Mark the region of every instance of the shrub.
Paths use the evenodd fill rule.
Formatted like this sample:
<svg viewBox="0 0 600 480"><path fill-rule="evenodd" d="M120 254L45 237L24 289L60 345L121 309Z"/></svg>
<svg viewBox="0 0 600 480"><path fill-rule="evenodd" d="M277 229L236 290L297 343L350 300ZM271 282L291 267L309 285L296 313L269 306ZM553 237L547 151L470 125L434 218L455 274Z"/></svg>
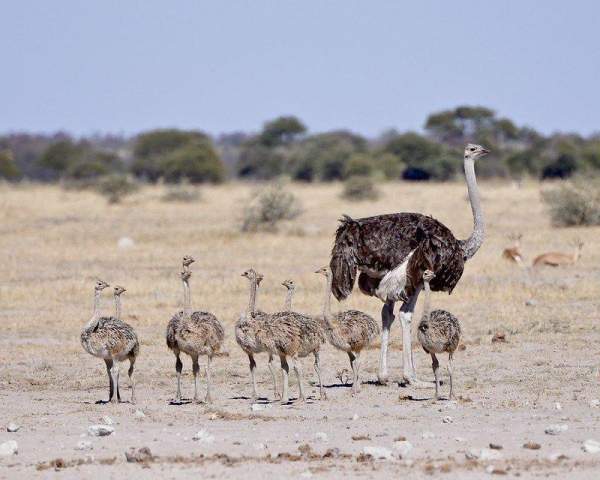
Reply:
<svg viewBox="0 0 600 480"><path fill-rule="evenodd" d="M199 183L206 182L219 183L223 181L225 177L225 169L216 152L210 143L205 142L187 145L176 150L167 155L160 163L160 169L164 177L165 181L172 183L186 180L192 183Z"/></svg>
<svg viewBox="0 0 600 480"><path fill-rule="evenodd" d="M376 187L375 183L371 177L363 176L352 176L344 182L344 188L342 193L342 197L352 201L376 200L380 196L380 192Z"/></svg>
<svg viewBox="0 0 600 480"><path fill-rule="evenodd" d="M9 150L0 151L0 178L3 178L7 180L14 180L18 178L20 174L19 170L15 163L13 153Z"/></svg>
<svg viewBox="0 0 600 480"><path fill-rule="evenodd" d="M164 161L172 154L191 145L208 145L212 150L212 144L210 138L204 133L197 131L189 131L174 129L159 129L146 132L139 135L136 139L134 147L134 161L131 167L132 172L137 176L155 182L164 175Z"/></svg>
<svg viewBox="0 0 600 480"><path fill-rule="evenodd" d="M369 176L373 174L374 168L374 160L372 156L368 154L362 153L356 153L351 156L345 166L344 174L345 178L349 178L355 176Z"/></svg>
<svg viewBox="0 0 600 480"><path fill-rule="evenodd" d="M106 197L109 203L116 203L120 202L122 198L135 192L138 188L138 184L128 176L117 174L112 174L103 177L98 181L95 188L101 194Z"/></svg>
<svg viewBox="0 0 600 480"><path fill-rule="evenodd" d="M163 195L161 199L166 202L192 203L197 201L201 198L200 191L196 188L186 183L188 182L182 182L181 184L175 185L168 188L167 192Z"/></svg>
<svg viewBox="0 0 600 480"><path fill-rule="evenodd" d="M552 222L555 226L565 227L570 226L600 225L600 182L598 179L592 180L584 180L580 179L575 181L565 183L555 188L548 190L542 192L542 199L549 209Z"/></svg>
<svg viewBox="0 0 600 480"><path fill-rule="evenodd" d="M279 223L284 220L291 220L299 216L302 210L299 201L293 193L284 190L284 186L280 183L269 187L253 195L248 205L244 210L241 228L242 231L256 231L261 230L272 231L276 231Z"/></svg>

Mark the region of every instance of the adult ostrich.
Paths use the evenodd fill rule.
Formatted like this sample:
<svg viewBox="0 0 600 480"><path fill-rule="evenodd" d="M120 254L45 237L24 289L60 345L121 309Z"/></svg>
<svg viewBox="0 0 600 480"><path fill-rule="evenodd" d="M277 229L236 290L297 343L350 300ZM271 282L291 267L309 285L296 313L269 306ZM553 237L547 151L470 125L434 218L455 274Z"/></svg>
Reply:
<svg viewBox="0 0 600 480"><path fill-rule="evenodd" d="M377 297L383 302L381 347L378 380L385 384L388 380L387 357L390 328L394 320L394 302L401 301L400 316L403 333L403 377L405 382L423 386L422 382L417 380L411 348L411 321L419 293L422 287L422 277L425 270L432 270L436 275L430 284L431 290L452 292L462 275L465 261L471 258L482 245L484 237L484 223L474 166L476 160L490 152L479 145L467 144L464 153L464 168L474 223L473 232L467 240L458 240L447 227L432 217L417 213L399 213L356 219L344 215L337 230L330 265L333 275L332 292L339 301L349 296L354 286L357 270L359 270L358 286L364 294Z"/></svg>

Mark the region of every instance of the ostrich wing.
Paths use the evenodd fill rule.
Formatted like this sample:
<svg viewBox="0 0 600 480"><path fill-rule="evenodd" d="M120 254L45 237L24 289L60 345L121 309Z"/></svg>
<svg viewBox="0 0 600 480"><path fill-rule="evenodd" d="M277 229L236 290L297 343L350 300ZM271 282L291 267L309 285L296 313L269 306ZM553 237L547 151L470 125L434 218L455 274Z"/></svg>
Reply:
<svg viewBox="0 0 600 480"><path fill-rule="evenodd" d="M407 288L414 289L420 282L420 276L426 268L432 268L437 275L431 285L433 290L451 291L462 274L464 263L462 251L459 243L449 229L434 218L416 213L398 213L353 220L347 216L342 219L337 231L330 264L333 276L332 291L338 300L345 299L352 292L358 268L363 273L359 282L363 291L369 295L377 287L378 279L404 262L412 251L414 252L408 263L407 273L408 279Z"/></svg>

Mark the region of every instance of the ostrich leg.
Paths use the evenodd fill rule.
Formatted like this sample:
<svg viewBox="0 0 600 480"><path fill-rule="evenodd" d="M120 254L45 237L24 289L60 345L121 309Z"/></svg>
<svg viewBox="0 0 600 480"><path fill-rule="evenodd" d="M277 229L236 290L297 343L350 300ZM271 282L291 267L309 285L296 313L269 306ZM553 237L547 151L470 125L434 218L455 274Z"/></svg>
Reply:
<svg viewBox="0 0 600 480"><path fill-rule="evenodd" d="M399 315L400 317L402 327L403 347L403 381L417 387L424 388L428 387L427 383L417 379L412 349L412 318L420 291L419 287L412 296L405 302L401 306Z"/></svg>
<svg viewBox="0 0 600 480"><path fill-rule="evenodd" d="M382 322L381 348L380 353L380 361L378 377L379 383L384 385L387 384L389 379L387 366L388 352L389 334L391 326L395 319L393 311L395 303L393 302L386 302L383 307L381 312Z"/></svg>

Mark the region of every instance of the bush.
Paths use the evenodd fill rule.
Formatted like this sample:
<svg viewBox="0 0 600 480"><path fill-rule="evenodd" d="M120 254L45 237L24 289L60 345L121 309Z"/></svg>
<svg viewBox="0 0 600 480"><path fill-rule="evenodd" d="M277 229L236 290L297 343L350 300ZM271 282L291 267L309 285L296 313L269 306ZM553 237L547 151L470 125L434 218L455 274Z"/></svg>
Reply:
<svg viewBox="0 0 600 480"><path fill-rule="evenodd" d="M164 161L172 154L182 149L191 145L208 145L212 150L212 144L210 138L204 133L197 131L189 131L174 129L159 129L140 134L136 139L134 147L134 161L131 168L133 173L137 176L155 182L164 175Z"/></svg>
<svg viewBox="0 0 600 480"><path fill-rule="evenodd" d="M256 231L261 230L272 231L276 231L279 223L284 220L291 220L299 216L302 211L300 204L296 197L293 193L285 191L283 184L276 184L254 194L250 200L249 204L244 210L241 228L242 231Z"/></svg>
<svg viewBox="0 0 600 480"><path fill-rule="evenodd" d="M0 151L0 178L3 178L7 180L14 180L18 178L20 174L19 170L15 163L13 153L9 150Z"/></svg>
<svg viewBox="0 0 600 480"><path fill-rule="evenodd" d="M125 175L116 174L112 174L103 177L98 181L95 188L101 194L106 197L109 203L116 203L121 202L122 198L135 192L139 188L138 184L129 177Z"/></svg>
<svg viewBox="0 0 600 480"><path fill-rule="evenodd" d="M362 153L356 153L351 156L345 166L344 174L345 178L349 178L355 176L369 176L373 174L374 168L374 160L372 156L368 154Z"/></svg>
<svg viewBox="0 0 600 480"><path fill-rule="evenodd" d="M352 201L374 200L380 197L380 191L377 189L374 181L371 177L363 176L352 176L344 182L344 188L342 193L342 197Z"/></svg>
<svg viewBox="0 0 600 480"><path fill-rule="evenodd" d="M600 181L596 179L592 181L579 179L577 181L565 183L558 187L548 190L542 192L542 198L548 207L553 225L562 227L573 226L600 225Z"/></svg>
<svg viewBox="0 0 600 480"><path fill-rule="evenodd" d="M200 191L196 188L186 183L188 182L181 182L183 183L173 186L169 187L166 193L161 197L162 201L169 202L190 203L198 201L201 198Z"/></svg>
<svg viewBox="0 0 600 480"><path fill-rule="evenodd" d="M219 183L223 181L225 177L225 169L216 152L212 146L207 142L187 145L176 150L167 155L160 163L160 169L166 182L173 183L186 180L192 183L201 183L206 182Z"/></svg>

